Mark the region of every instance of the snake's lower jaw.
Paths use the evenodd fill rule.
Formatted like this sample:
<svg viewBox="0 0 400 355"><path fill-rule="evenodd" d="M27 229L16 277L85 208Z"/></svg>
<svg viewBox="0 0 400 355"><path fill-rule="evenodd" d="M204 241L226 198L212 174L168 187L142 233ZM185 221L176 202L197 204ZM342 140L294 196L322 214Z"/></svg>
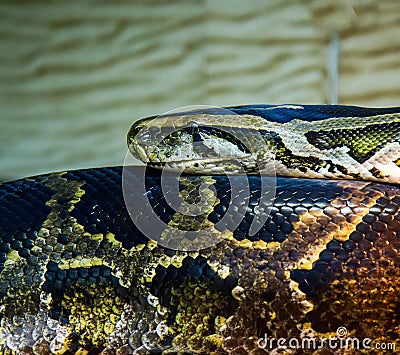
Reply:
<svg viewBox="0 0 400 355"><path fill-rule="evenodd" d="M240 163L235 159L224 158L209 160L211 159L205 159L183 160L176 162L172 161L164 163L161 163L153 161L147 163L147 166L158 169L170 169L174 171L184 172L186 174L198 174L221 175L252 173L269 173L265 175L274 175L274 166L273 162L270 164L263 164L263 170L259 169L257 162L252 156L248 156L248 159L244 160Z"/></svg>

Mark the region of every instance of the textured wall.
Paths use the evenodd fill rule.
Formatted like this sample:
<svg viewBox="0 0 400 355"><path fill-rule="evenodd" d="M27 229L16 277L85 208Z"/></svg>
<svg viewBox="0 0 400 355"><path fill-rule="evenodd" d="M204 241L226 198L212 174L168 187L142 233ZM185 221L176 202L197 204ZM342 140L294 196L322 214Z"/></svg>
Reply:
<svg viewBox="0 0 400 355"><path fill-rule="evenodd" d="M327 68L330 38L333 32L339 32L341 40L339 98L340 103L374 106L400 105L400 3L396 0L375 1L367 0L330 1L281 0L244 2L240 1L142 1L3 1L0 5L0 180L50 171L84 167L122 164L126 150L125 134L132 121L143 116L161 113L177 107L196 104L231 105L246 103L328 103L331 95Z"/></svg>

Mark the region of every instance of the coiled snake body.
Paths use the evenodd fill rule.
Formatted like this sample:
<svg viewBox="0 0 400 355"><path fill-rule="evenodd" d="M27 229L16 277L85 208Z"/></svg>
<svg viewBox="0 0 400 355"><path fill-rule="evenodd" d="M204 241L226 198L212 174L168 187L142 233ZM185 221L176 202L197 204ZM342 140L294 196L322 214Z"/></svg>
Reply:
<svg viewBox="0 0 400 355"><path fill-rule="evenodd" d="M373 109L341 106L260 105L235 107L227 111L190 112L183 115L187 124L180 126L178 113L140 121L129 131L128 142L133 153L156 168L168 164L189 174L179 177L180 197L190 205L201 200L200 184L211 188L202 213L194 216L172 209L165 193L177 178L163 179L159 169L147 169L144 184L146 200L166 226L160 235L160 244L146 237L136 222L151 224L144 213L130 216L121 188L122 167L99 168L49 174L0 184L0 354L212 354L266 354L270 352L291 354L380 353L375 344L400 345L400 108ZM216 240L205 248L186 248L193 241L187 232L210 229L209 241ZM263 179L274 184L274 195L267 214L261 205ZM233 220L241 205L243 213L235 228L215 228L221 219ZM239 173L256 173L262 161L266 172L275 166L277 177ZM140 180L140 171L132 167L125 172L132 182ZM182 230L184 251L178 249L173 230ZM265 214L265 219L255 233L249 232L254 219ZM143 193L131 188L128 199L142 202ZM173 131L159 138L165 127L173 127ZM336 338L332 344L322 340ZM242 197L246 186L249 194Z"/></svg>

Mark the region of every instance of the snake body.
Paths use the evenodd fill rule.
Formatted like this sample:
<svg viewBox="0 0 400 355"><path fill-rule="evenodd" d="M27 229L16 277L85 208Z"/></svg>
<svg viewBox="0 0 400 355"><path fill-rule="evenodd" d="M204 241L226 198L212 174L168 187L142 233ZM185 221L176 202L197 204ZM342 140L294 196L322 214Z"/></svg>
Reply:
<svg viewBox="0 0 400 355"><path fill-rule="evenodd" d="M371 109L345 106L254 105L229 108L229 112L191 112L182 116L175 114L139 121L131 129L127 139L132 153L156 168L168 164L175 168L179 165L188 174L163 179L161 170L148 168L143 182L148 203L167 227L160 234L160 244L146 237L137 222L150 224L147 214L130 214L121 186L128 176L131 185L140 180L140 168L107 167L48 174L4 183L0 187L0 354L266 354L270 353L309 354L382 353L373 346L380 343L391 344L391 350L400 343L400 108ZM172 208L166 197L178 179L181 199L190 204L203 200L201 213L193 216ZM205 248L178 250L173 242L179 228L183 247L193 242L188 232L207 230L207 238L218 241ZM262 183L274 183L274 197L268 206L262 206ZM234 228L215 228L221 220L234 220L238 210L244 215ZM267 211L266 218L256 233L249 233L254 219ZM132 201L143 201L143 192L130 188L128 198ZM345 350L342 341L372 339ZM266 172L276 166L274 174L254 174L262 162ZM174 128L155 145L153 140L169 127ZM336 337L335 347L321 340ZM278 344L278 338L295 341ZM252 142L251 135L261 138Z"/></svg>

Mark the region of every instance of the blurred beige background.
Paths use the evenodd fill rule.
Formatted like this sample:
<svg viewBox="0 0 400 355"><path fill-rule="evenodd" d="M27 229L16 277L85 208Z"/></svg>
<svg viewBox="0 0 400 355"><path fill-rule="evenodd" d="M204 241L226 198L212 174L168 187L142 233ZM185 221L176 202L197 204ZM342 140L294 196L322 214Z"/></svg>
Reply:
<svg viewBox="0 0 400 355"><path fill-rule="evenodd" d="M132 122L141 117L165 112L178 107L201 104L222 106L255 103L330 103L336 90L329 74L337 62L335 52L340 42L338 103L371 106L400 106L400 0L337 0L315 1L299 0L227 1L223 0L127 1L2 1L0 5L0 180L59 170L122 164L126 152L125 134Z"/></svg>

